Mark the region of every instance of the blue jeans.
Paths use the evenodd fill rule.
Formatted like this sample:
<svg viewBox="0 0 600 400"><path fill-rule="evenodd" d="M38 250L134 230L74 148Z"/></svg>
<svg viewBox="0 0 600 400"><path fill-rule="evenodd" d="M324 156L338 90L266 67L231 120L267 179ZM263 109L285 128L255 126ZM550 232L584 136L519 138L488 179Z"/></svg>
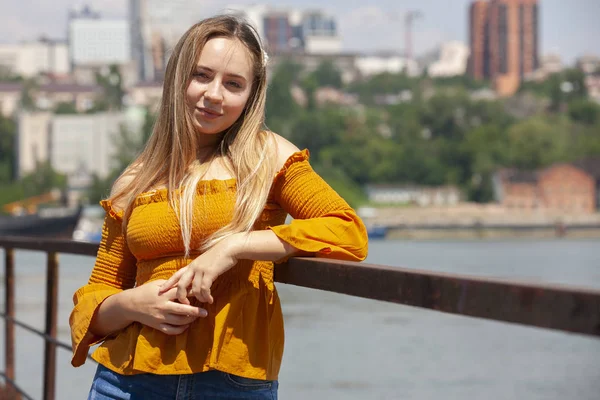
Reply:
<svg viewBox="0 0 600 400"><path fill-rule="evenodd" d="M122 375L114 372L99 364L93 381L88 400L196 400L204 399L217 400L277 400L278 382L245 378L215 370L200 373L185 375L158 375L152 374Z"/></svg>

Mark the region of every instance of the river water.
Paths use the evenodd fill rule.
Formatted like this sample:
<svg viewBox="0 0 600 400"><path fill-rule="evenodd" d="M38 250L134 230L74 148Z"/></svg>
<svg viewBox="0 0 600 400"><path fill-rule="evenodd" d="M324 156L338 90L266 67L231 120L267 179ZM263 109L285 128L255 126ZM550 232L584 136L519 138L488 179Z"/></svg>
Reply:
<svg viewBox="0 0 600 400"><path fill-rule="evenodd" d="M286 322L286 349L280 379L279 397L284 400L325 399L467 399L598 400L600 396L600 340L578 335L465 317L278 284ZM506 240L502 241L371 241L368 262L413 268L549 283L557 283L600 288L600 246L597 240ZM43 301L45 286L44 254L31 252L17 252L16 317L41 329L43 325ZM43 347L42 339L17 327L16 364L17 382L36 399L41 399ZM71 294L88 279L94 260L89 257L60 255L59 337L69 342L68 317L72 305ZM75 370L69 365L70 353L58 349L57 399L85 399L95 368L91 362ZM4 341L0 340L0 357L4 357Z"/></svg>

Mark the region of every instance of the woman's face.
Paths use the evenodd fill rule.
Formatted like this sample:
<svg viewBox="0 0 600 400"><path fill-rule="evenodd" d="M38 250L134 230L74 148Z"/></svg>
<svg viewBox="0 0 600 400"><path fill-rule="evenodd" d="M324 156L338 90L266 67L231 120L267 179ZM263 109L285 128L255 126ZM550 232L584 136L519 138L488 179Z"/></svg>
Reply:
<svg viewBox="0 0 600 400"><path fill-rule="evenodd" d="M252 56L244 45L236 39L218 37L208 41L204 47L197 63L195 71L186 92L186 100L192 114L195 127L198 132L202 134L213 135L225 131L238 119L244 109L252 90L253 77L253 69Z"/></svg>

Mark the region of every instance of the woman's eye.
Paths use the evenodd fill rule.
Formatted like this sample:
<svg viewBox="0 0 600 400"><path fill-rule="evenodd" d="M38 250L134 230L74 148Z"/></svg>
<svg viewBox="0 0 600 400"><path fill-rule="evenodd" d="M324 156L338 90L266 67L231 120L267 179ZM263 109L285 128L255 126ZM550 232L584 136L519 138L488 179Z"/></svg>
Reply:
<svg viewBox="0 0 600 400"><path fill-rule="evenodd" d="M194 78L195 77L203 79L207 79L208 77L209 76L205 73L203 72L198 72L194 74Z"/></svg>
<svg viewBox="0 0 600 400"><path fill-rule="evenodd" d="M242 85L239 83L235 81L231 81L230 80L229 85L235 88L240 89L242 88Z"/></svg>

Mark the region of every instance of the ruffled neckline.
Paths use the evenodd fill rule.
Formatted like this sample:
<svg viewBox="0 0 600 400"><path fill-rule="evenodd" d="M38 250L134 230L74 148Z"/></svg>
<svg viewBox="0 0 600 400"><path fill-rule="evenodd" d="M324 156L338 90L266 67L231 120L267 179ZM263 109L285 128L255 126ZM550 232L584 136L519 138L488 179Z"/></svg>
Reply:
<svg viewBox="0 0 600 400"><path fill-rule="evenodd" d="M217 193L237 188L237 182L236 178L229 178L227 179L217 179L203 180L199 181L196 190L197 194ZM151 203L168 201L168 188L160 188L149 191L140 193L134 200L133 207ZM297 162L306 161L311 157L308 148L294 153L289 157L274 177L272 187L274 187L278 179L285 174L290 167ZM99 203L107 212L112 217L122 222L123 214L123 210L115 211L110 200L103 200Z"/></svg>

